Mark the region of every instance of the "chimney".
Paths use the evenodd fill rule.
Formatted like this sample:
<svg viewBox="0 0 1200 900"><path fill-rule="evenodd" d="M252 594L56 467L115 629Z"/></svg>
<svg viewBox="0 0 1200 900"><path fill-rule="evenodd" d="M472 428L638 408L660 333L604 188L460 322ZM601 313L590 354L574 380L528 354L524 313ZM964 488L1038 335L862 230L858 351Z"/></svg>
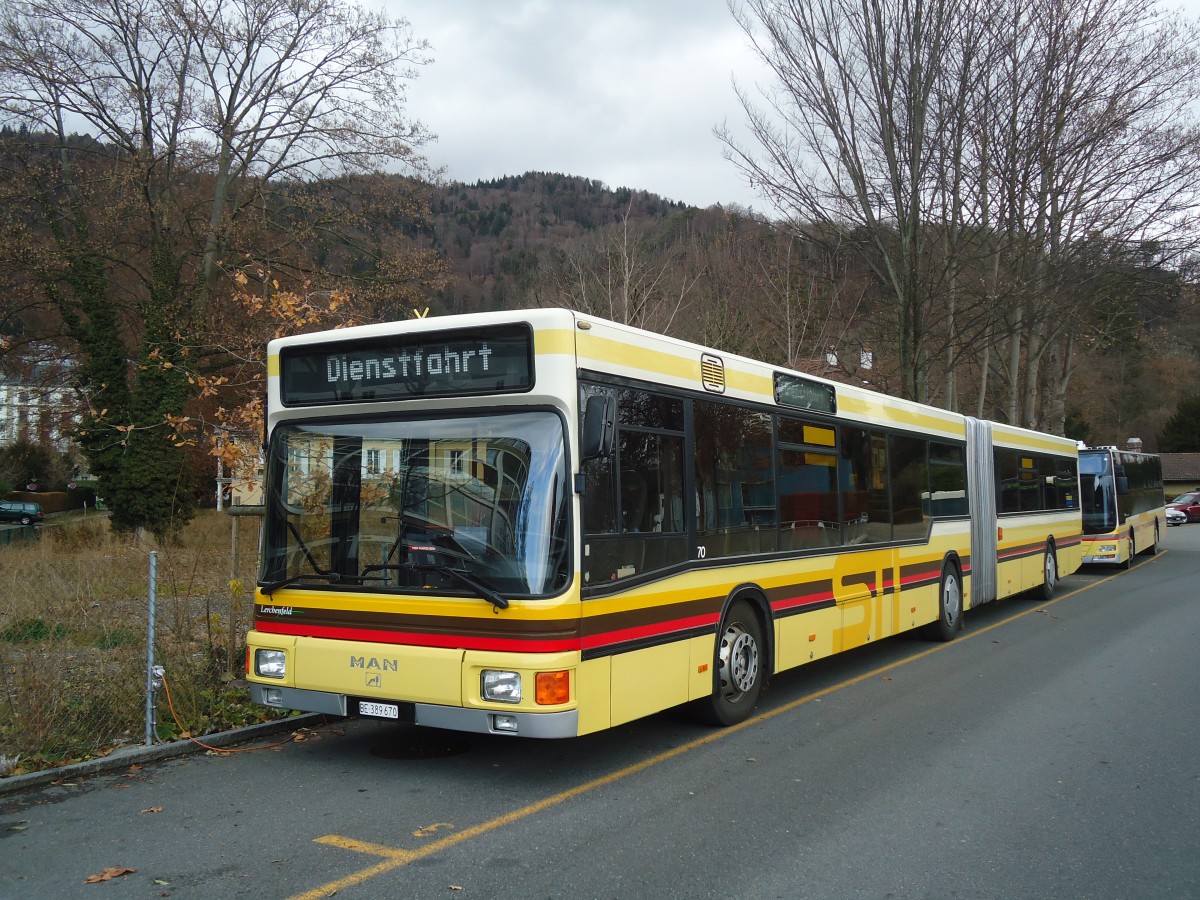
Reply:
<svg viewBox="0 0 1200 900"><path fill-rule="evenodd" d="M1127 439L1127 449L1134 452L1141 452L1143 445L1142 439L1136 437L1132 437Z"/></svg>

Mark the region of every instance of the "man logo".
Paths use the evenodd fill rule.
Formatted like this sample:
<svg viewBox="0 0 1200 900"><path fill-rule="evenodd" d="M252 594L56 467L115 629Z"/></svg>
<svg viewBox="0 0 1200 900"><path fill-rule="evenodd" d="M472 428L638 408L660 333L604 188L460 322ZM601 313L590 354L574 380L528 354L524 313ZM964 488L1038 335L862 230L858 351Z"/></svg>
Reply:
<svg viewBox="0 0 1200 900"><path fill-rule="evenodd" d="M381 675L379 674L373 674L375 675L368 676L366 680L366 686L369 687L382 688Z"/></svg>
<svg viewBox="0 0 1200 900"><path fill-rule="evenodd" d="M381 659L374 657L352 656L349 659L349 667L352 669L364 669L368 671L374 670L385 672L390 671L394 672L398 671L398 660L394 658L387 658Z"/></svg>

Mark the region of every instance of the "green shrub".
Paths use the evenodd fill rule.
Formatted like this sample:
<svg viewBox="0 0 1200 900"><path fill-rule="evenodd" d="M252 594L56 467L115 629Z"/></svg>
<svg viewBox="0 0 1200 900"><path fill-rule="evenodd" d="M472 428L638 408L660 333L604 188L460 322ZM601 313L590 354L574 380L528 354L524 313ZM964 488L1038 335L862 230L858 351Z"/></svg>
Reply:
<svg viewBox="0 0 1200 900"><path fill-rule="evenodd" d="M34 643L49 640L57 640L66 636L68 632L67 626L60 624L50 625L40 618L26 618L17 621L0 631L0 639L7 643L18 644Z"/></svg>

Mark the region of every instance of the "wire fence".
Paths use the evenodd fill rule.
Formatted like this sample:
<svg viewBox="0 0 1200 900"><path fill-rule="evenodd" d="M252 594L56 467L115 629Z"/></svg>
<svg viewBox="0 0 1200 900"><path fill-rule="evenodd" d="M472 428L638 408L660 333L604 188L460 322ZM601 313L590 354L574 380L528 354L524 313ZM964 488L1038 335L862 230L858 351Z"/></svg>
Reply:
<svg viewBox="0 0 1200 900"><path fill-rule="evenodd" d="M196 737L278 716L250 702L243 680L245 632L249 629L258 520L226 516L207 509L186 529L178 545L162 546L111 534L105 516L78 517L46 525L18 539L0 540L0 569L9 585L0 589L0 777L105 755L120 746ZM160 679L154 679L152 666L160 666L169 682L172 702L168 705Z"/></svg>

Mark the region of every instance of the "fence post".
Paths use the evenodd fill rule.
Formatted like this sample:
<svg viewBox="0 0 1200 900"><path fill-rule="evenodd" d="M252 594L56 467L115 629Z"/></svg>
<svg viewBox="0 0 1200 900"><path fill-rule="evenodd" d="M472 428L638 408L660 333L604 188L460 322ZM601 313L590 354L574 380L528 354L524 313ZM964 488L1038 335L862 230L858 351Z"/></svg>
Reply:
<svg viewBox="0 0 1200 900"><path fill-rule="evenodd" d="M152 746L156 736L156 695L161 683L162 669L155 666L154 653L156 622L157 551L153 550L149 554L147 659L145 705L145 746Z"/></svg>

